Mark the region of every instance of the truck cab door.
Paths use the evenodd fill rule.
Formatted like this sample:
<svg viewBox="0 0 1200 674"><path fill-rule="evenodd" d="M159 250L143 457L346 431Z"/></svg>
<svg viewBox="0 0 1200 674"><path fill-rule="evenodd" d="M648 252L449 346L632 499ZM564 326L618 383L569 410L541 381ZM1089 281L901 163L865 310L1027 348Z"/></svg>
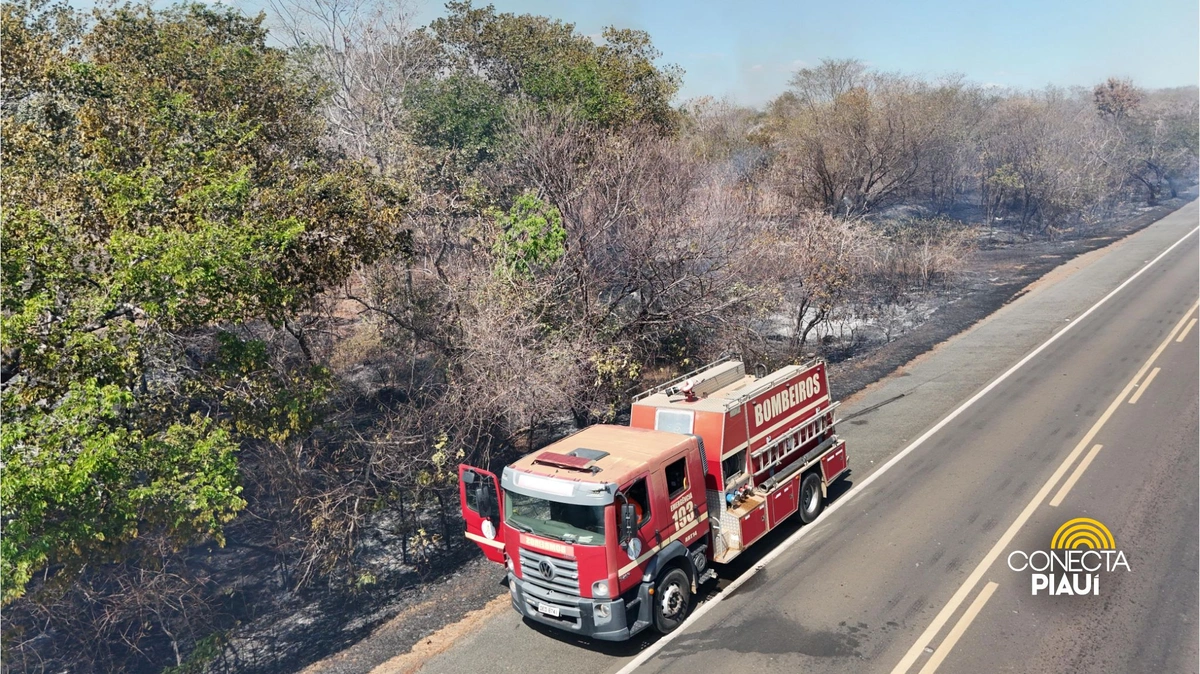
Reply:
<svg viewBox="0 0 1200 674"><path fill-rule="evenodd" d="M476 543L488 559L501 564L505 564L505 548L503 527L503 502L499 482L494 474L485 470L462 464L459 467L461 511L466 525L465 536Z"/></svg>
<svg viewBox="0 0 1200 674"><path fill-rule="evenodd" d="M641 573L635 575L636 581L621 580L646 563L646 553L654 549L661 540L654 518L657 510L651 498L649 476L642 476L632 481L620 490L619 500L634 504L637 517L633 538L622 549L618 575L622 591L641 580Z"/></svg>

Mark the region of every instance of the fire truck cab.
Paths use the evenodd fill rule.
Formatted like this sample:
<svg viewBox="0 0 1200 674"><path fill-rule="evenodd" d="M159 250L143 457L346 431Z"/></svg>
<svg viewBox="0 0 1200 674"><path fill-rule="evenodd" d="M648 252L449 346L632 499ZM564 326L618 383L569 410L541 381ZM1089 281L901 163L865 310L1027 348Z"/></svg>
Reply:
<svg viewBox="0 0 1200 674"><path fill-rule="evenodd" d="M741 362L727 361L688 375L635 398L630 427L596 424L505 466L499 475L467 465L460 466L460 495L467 537L477 543L489 559L506 565L513 607L528 619L597 639L622 640L650 627L666 634L687 618L697 586L715 575L710 565L729 561L795 512L807 523L821 513L828 485L847 472L845 446L836 436L823 363L787 367L762 378L747 375Z"/></svg>

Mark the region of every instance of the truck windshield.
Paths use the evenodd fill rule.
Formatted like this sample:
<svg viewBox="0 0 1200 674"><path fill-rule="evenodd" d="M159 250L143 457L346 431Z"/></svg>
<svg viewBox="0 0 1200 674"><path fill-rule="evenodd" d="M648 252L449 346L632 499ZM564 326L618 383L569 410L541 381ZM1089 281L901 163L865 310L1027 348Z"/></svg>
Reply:
<svg viewBox="0 0 1200 674"><path fill-rule="evenodd" d="M604 541L604 505L583 505L564 503L505 490L505 519L517 529L573 543L588 545L602 545Z"/></svg>

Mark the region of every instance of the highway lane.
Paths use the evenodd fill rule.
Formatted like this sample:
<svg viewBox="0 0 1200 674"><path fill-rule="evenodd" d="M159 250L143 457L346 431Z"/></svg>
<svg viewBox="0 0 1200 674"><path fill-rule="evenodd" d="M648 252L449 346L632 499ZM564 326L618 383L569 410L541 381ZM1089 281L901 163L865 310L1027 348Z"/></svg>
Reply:
<svg viewBox="0 0 1200 674"><path fill-rule="evenodd" d="M1045 502L1046 484L1147 359L1196 301L1199 279L1196 236L1191 236L1170 254L918 448L886 476L804 538L642 667L646 672L784 671L826 672L891 671L919 644L910 666L897 671L920 671L970 603L964 602L943 611L1038 494L1035 523L1018 530L1023 545L1048 547L1050 533L1079 507L1072 500L1052 510ZM1109 595L1059 608L1059 635L1030 629L1020 634L997 623L993 632L981 629L963 649L961 669L951 652L943 671L1030 671L1022 655L1051 650L1062 640L1089 644L1086 626L1103 622L1111 627L1110 647L1116 652L1131 645L1145 624L1136 607L1155 605L1159 593L1173 587L1189 569L1159 577L1148 562L1132 597L1114 605ZM1144 470L1132 472L1113 506L1133 509L1132 500L1151 494L1171 531L1195 530L1189 511L1197 501L1195 457L1197 440L1194 418L1195 390L1178 401L1153 406L1155 391L1149 390L1137 410L1117 409L1101 432L1141 423L1171 429L1171 440L1134 445L1137 429L1126 430L1125 447L1135 447ZM965 594L974 598L994 576L1003 578L1004 589L985 615L994 615L1025 588L993 562ZM1111 449L1092 461L1095 475L1123 469L1130 458L1114 440ZM1163 485L1137 482L1153 465L1176 466L1183 477ZM1172 361L1170 380L1196 380L1195 360ZM1157 671L1149 658L1110 668L1056 671ZM1177 603L1193 622L1197 610L1195 593L1184 593ZM923 643L929 625L945 614L944 627ZM1194 548L1176 553L1187 561L1195 568ZM1179 643L1178 634L1164 642Z"/></svg>
<svg viewBox="0 0 1200 674"><path fill-rule="evenodd" d="M995 591L939 667L941 672L1003 671L1026 672L1197 672L1200 631L1197 613L1200 512L1198 441L1200 434L1200 360L1195 328L1181 339L1174 335L1154 364L1160 371L1151 380L1148 372L1092 440L1089 449L1101 447L1056 507L1041 507L1005 552L1046 549L1058 527L1071 518L1088 517L1104 523L1129 561L1129 570L1101 571L1099 595L1050 597L1044 590L1033 596L1030 574L1013 572L1002 557L986 574L984 581L997 583ZM995 658L997 652L1007 653L1001 661Z"/></svg>
<svg viewBox="0 0 1200 674"><path fill-rule="evenodd" d="M933 621L968 576L1155 346L1163 323L1195 302L1197 282L1196 247L1194 235L1022 369L924 443L858 496L805 531L802 538L676 638L662 643L643 671L712 671L740 667L826 671L891 671ZM1070 319L1196 225L1195 204L1078 267L1079 271L1043 286L997 314L991 324L971 331L847 407L849 413L891 398L893 389L908 385L909 398L873 412L842 431L853 444L854 480L860 481L897 450ZM514 614L495 619L426 665L425 671L448 672L573 670L581 673L619 670L654 640L651 636L628 645L586 644L523 624ZM953 659L1012 645L984 630L994 606L1000 606L1009 582L990 600L940 671L960 671ZM929 644L936 648L962 615L963 605ZM1097 455L1092 468L1099 475L1108 455ZM1138 404L1149 410L1154 399L1149 391ZM924 665L929 655L923 648L913 671ZM1083 491L1087 473L1075 487Z"/></svg>

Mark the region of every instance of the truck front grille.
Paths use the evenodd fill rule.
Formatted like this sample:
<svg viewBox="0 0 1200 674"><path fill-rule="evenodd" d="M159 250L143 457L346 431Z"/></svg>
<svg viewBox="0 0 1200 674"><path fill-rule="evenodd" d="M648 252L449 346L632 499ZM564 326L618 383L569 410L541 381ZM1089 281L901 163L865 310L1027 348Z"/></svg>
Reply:
<svg viewBox="0 0 1200 674"><path fill-rule="evenodd" d="M553 557L522 548L519 552L523 579L527 583L550 592L549 599L554 599L554 592L576 598L581 596L577 562ZM547 565L551 571L551 578L547 578L543 571L543 564Z"/></svg>

